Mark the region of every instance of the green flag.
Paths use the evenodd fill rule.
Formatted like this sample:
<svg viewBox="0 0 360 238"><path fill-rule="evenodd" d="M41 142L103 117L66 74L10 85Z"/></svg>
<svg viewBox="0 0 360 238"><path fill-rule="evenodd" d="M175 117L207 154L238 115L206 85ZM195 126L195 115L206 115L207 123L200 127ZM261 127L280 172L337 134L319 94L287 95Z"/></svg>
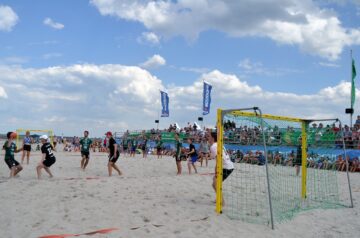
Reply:
<svg viewBox="0 0 360 238"><path fill-rule="evenodd" d="M352 76L351 93L351 108L353 108L355 101L356 96L355 93L356 89L355 84L356 71L354 58L353 60L352 58Z"/></svg>

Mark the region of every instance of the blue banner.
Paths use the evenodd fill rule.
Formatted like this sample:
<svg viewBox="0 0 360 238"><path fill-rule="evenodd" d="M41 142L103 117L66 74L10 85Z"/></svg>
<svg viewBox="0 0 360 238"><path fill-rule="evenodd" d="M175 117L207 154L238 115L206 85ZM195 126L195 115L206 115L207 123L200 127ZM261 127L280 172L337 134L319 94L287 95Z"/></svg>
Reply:
<svg viewBox="0 0 360 238"><path fill-rule="evenodd" d="M212 84L211 86L208 82L204 82L203 93L203 115L206 115L210 113L211 97Z"/></svg>
<svg viewBox="0 0 360 238"><path fill-rule="evenodd" d="M167 93L162 91L160 91L161 95L161 100L162 108L161 117L169 117L169 98Z"/></svg>

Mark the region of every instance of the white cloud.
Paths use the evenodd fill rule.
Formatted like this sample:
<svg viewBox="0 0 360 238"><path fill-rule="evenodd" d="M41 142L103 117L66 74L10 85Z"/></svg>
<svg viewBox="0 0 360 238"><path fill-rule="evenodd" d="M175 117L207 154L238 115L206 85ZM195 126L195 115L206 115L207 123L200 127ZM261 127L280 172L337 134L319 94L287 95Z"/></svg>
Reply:
<svg viewBox="0 0 360 238"><path fill-rule="evenodd" d="M254 74L270 76L276 76L276 77L292 73L300 73L301 71L296 69L280 68L273 68L271 69L264 67L263 62L253 61L247 58L244 58L246 59L241 60L238 66L241 70L242 73L249 74Z"/></svg>
<svg viewBox="0 0 360 238"><path fill-rule="evenodd" d="M247 58L242 60L241 60L239 64L239 67L244 70L247 71L251 71L256 70L263 67L262 63L260 62L253 62L249 59Z"/></svg>
<svg viewBox="0 0 360 238"><path fill-rule="evenodd" d="M56 22L54 21L50 18L45 18L43 22L43 24L57 30L60 30L64 28L64 25L61 23Z"/></svg>
<svg viewBox="0 0 360 238"><path fill-rule="evenodd" d="M34 42L28 43L29 46L46 45L54 45L59 44L59 41L53 40L44 40L46 41Z"/></svg>
<svg viewBox="0 0 360 238"><path fill-rule="evenodd" d="M211 70L207 68L203 68L187 67L180 67L179 69L182 71L190 72L195 73L202 74L207 73ZM175 66L174 68L176 68Z"/></svg>
<svg viewBox="0 0 360 238"><path fill-rule="evenodd" d="M64 117L53 116L51 117L43 119L47 122L54 123L61 123L66 121L66 118Z"/></svg>
<svg viewBox="0 0 360 238"><path fill-rule="evenodd" d="M0 63L3 64L22 64L28 62L28 59L26 57L10 56L11 57L0 58Z"/></svg>
<svg viewBox="0 0 360 238"><path fill-rule="evenodd" d="M32 99L47 101L48 100L56 100L67 101L71 101L75 102L84 101L84 96L80 95L79 95L76 93L66 93L58 92L54 90L50 90L40 89L37 91L26 91L22 94Z"/></svg>
<svg viewBox="0 0 360 238"><path fill-rule="evenodd" d="M137 41L140 43L147 44L145 43L152 45L159 45L160 43L160 37L158 36L153 32L143 32L140 37L137 38Z"/></svg>
<svg viewBox="0 0 360 238"><path fill-rule="evenodd" d="M333 63L329 62L319 62L319 65L325 67L333 68L337 68L341 66L338 64Z"/></svg>
<svg viewBox="0 0 360 238"><path fill-rule="evenodd" d="M60 53L48 53L43 55L42 54L42 58L46 60L50 60L49 59L62 57L62 54Z"/></svg>
<svg viewBox="0 0 360 238"><path fill-rule="evenodd" d="M4 98L4 99L8 98L7 94L4 88L0 86L0 98Z"/></svg>
<svg viewBox="0 0 360 238"><path fill-rule="evenodd" d="M23 126L48 129L54 129L56 134L72 135L76 134L80 135L84 129L89 129L93 135L102 135L106 130L121 131L128 129L150 129L155 126L154 122L160 109L160 98L159 89L164 90L163 82L146 70L135 66L78 64L77 65L42 68L37 69L0 65L0 98L8 98L8 100L0 100L0 112L3 118L0 122L0 131L4 131L8 128L18 128ZM251 85L235 75L223 73L217 70L200 75L192 84L183 86L173 85L166 87L170 97L170 118L161 118L160 127L168 127L169 123L177 122L181 125L185 125L189 121L194 121L201 113L203 80L207 81L213 85L211 112L206 119L207 124L214 125L216 120L216 108L237 108L253 106L259 106L264 112L279 115L302 117L340 117L340 119L348 119L344 113L344 107L349 104L350 92L350 82L344 82L321 89L312 94L306 95L285 92L267 91L256 85ZM359 96L355 105L360 105ZM360 96L360 89L356 92ZM21 118L27 115L26 120Z"/></svg>
<svg viewBox="0 0 360 238"><path fill-rule="evenodd" d="M0 31L11 31L16 24L18 23L19 19L18 15L14 12L12 8L8 6L0 5Z"/></svg>
<svg viewBox="0 0 360 238"><path fill-rule="evenodd" d="M0 102L0 114L9 116L0 123L0 130L5 130L9 119L14 128L23 126L24 121L11 121L10 118L18 117L22 118L25 114L32 118L25 123L30 127L48 127L71 134L80 132L86 127L102 133L107 130L124 130L122 126L130 123L132 129L140 129L143 125L143 119L142 115L144 110L157 113L159 101L159 89L164 89L161 81L147 71L136 66L82 64L65 67L60 66L36 69L17 66L10 66L0 65L0 85L2 85L0 92L2 96L6 98L5 88L12 92L8 96L10 103Z"/></svg>
<svg viewBox="0 0 360 238"><path fill-rule="evenodd" d="M261 87L250 85L240 79L235 75L225 74L217 70L208 73L204 74L192 85L183 87L175 86L168 90L172 101L172 107L176 109L179 114L187 106L197 106L201 105L202 95L202 81L205 80L213 85L212 102L210 117L215 124L216 108L241 108L254 106L258 106L262 109L264 113L270 113L276 115L310 118L318 118L326 115L331 118L339 118L348 121L344 113L344 109L349 102L351 86L349 82L341 82L337 85L321 89L317 93L305 95L283 92L278 92L264 91ZM186 115L176 121L183 122L189 119L189 114L195 118L195 113L189 110L189 113L181 113ZM356 104L359 105L360 101L358 98ZM358 88L356 94L360 93Z"/></svg>
<svg viewBox="0 0 360 238"><path fill-rule="evenodd" d="M158 67L166 65L166 60L161 56L157 54L155 54L146 61L145 62L140 64L140 66L146 69L158 68Z"/></svg>
<svg viewBox="0 0 360 238"><path fill-rule="evenodd" d="M192 1L188 0L168 1L149 1L136 0L132 1L124 0L117 1L111 0L91 0L92 5L96 6L102 15L114 16L123 19L142 23L148 30L166 38L177 36L182 36L191 41L196 40L201 32L209 30L216 30L227 34L233 37L267 37L280 44L297 45L305 52L332 60L337 59L343 50L347 46L360 44L360 28L345 28L333 10L322 8L317 3L310 0L299 1L289 0L264 0L254 1L250 0L238 1L212 0Z"/></svg>

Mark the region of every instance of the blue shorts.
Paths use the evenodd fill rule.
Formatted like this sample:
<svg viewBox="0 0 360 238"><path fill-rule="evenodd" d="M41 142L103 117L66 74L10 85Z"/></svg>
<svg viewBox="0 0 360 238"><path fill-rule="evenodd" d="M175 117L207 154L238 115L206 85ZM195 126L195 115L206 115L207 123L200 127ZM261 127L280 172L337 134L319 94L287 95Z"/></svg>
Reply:
<svg viewBox="0 0 360 238"><path fill-rule="evenodd" d="M191 159L190 157L191 163L193 163L197 162L198 158L197 154L196 156L192 156Z"/></svg>

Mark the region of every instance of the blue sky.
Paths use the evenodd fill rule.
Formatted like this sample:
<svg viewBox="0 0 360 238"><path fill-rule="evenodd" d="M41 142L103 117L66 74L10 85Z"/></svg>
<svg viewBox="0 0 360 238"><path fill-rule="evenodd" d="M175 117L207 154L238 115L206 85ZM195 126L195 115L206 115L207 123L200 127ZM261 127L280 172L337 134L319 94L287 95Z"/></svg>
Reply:
<svg viewBox="0 0 360 238"><path fill-rule="evenodd" d="M206 80L214 85L212 112L205 120L206 124L213 125L215 121L215 108L240 107L256 105L262 107L264 112L301 117L339 117L348 120L343 112L349 103L350 81L350 48L356 61L360 63L360 2L355 0L303 1L282 0L240 1L205 0L199 1L182 0L174 1L84 0L73 1L69 0L38 1L2 0L0 4L0 94L1 117L0 133L20 128L54 129L57 134L79 134L87 128L97 136L108 130L152 128L159 109L159 88L169 91L171 117L161 120L161 126L166 127L170 123L177 122L181 125L194 121L201 113L201 81ZM354 107L358 113L358 100Z"/></svg>

